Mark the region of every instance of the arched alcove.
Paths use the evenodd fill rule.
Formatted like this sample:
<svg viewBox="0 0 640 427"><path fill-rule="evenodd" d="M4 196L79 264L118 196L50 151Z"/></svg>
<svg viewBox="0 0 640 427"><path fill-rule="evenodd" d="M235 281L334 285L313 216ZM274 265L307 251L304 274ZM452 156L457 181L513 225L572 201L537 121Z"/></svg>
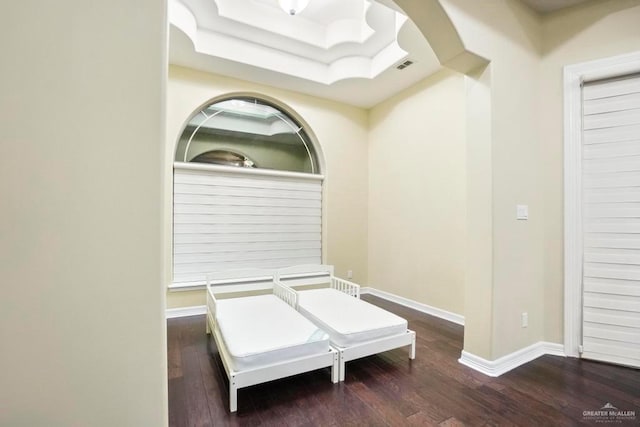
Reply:
<svg viewBox="0 0 640 427"><path fill-rule="evenodd" d="M276 268L290 265L322 262L322 200L324 163L320 146L310 127L293 109L274 99L253 93L230 93L207 101L193 111L186 120L176 144L173 169L173 272L172 289L188 289L204 285L207 273L240 268Z"/></svg>

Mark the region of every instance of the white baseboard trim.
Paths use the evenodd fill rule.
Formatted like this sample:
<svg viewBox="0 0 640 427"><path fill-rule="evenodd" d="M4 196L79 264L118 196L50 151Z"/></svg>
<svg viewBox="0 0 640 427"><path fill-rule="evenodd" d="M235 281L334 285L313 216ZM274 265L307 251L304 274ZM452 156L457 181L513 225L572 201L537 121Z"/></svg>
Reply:
<svg viewBox="0 0 640 427"><path fill-rule="evenodd" d="M563 344L547 342L540 342L543 344L544 348L544 354L565 357L567 357Z"/></svg>
<svg viewBox="0 0 640 427"><path fill-rule="evenodd" d="M497 377L509 371L533 360L545 354L560 356L565 356L563 344L559 344L541 341L495 360L490 361L462 350L459 362L471 368L488 376Z"/></svg>
<svg viewBox="0 0 640 427"><path fill-rule="evenodd" d="M464 325L464 316L434 307L400 296L370 287L361 287L360 292L362 294L370 294L383 299L414 309L423 313L431 315L460 325Z"/></svg>
<svg viewBox="0 0 640 427"><path fill-rule="evenodd" d="M183 317L198 315L206 314L206 305L202 305L200 306L196 306L184 307L178 308L166 309L166 319L176 318Z"/></svg>

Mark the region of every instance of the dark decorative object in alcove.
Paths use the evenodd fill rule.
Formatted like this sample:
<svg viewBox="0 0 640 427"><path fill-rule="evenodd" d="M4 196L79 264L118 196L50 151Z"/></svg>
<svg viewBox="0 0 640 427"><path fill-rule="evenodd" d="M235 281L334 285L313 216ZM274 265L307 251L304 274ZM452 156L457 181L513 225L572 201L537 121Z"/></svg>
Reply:
<svg viewBox="0 0 640 427"><path fill-rule="evenodd" d="M191 162L204 163L216 164L220 165L242 167L255 168L259 167L251 159L241 154L227 150L212 150L201 154L192 159Z"/></svg>

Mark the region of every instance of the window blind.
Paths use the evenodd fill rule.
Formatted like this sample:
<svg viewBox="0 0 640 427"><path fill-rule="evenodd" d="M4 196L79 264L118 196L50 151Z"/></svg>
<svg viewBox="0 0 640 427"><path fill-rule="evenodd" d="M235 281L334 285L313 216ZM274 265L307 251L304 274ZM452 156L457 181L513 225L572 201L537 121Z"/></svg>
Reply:
<svg viewBox="0 0 640 427"><path fill-rule="evenodd" d="M630 77L585 84L583 88L583 217L584 230L583 281L583 357L635 366L640 366L640 76L636 75Z"/></svg>
<svg viewBox="0 0 640 427"><path fill-rule="evenodd" d="M197 165L177 162L174 166L173 269L173 286L194 286L206 283L206 273L239 268L275 268L299 264L321 264L322 190L322 176L318 175L205 165Z"/></svg>

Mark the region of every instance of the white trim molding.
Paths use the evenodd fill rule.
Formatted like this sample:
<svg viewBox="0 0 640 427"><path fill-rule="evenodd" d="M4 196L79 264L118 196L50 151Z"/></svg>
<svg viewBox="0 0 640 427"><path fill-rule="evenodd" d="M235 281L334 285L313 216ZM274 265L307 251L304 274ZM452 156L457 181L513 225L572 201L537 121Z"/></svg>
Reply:
<svg viewBox="0 0 640 427"><path fill-rule="evenodd" d="M166 319L185 317L198 315L202 315L206 314L206 305L199 306L195 306L175 308L166 309Z"/></svg>
<svg viewBox="0 0 640 427"><path fill-rule="evenodd" d="M640 72L640 51L634 53L566 66L564 71L564 231L564 353L569 356L578 357L582 338L582 198L582 95L582 86L584 82L610 78Z"/></svg>
<svg viewBox="0 0 640 427"><path fill-rule="evenodd" d="M460 325L464 325L464 316L444 310L434 307L403 297L384 291L379 290L371 287L361 287L360 294L370 294L388 301L396 303L423 313L437 317Z"/></svg>
<svg viewBox="0 0 640 427"><path fill-rule="evenodd" d="M540 357L546 355L565 356L563 345L549 342L539 342L519 350L492 361L480 357L465 351L462 351L459 361L460 363L488 376L497 377L503 374Z"/></svg>

